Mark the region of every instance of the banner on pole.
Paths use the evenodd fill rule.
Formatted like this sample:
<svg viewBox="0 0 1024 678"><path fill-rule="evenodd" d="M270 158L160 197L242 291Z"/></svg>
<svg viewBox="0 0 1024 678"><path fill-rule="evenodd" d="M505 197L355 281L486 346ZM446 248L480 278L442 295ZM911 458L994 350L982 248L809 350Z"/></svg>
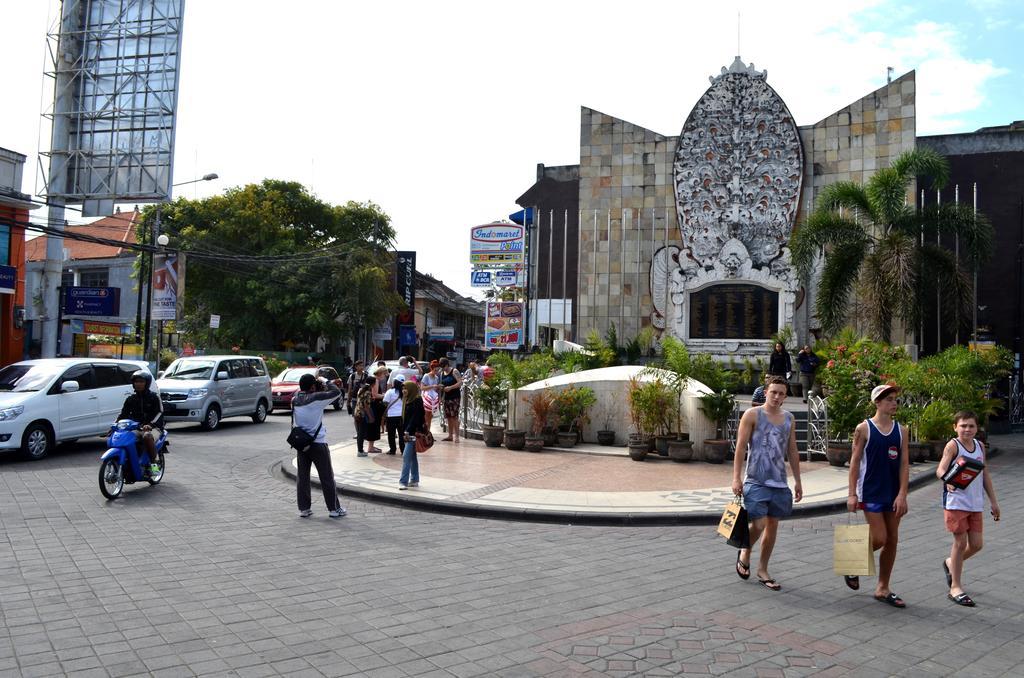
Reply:
<svg viewBox="0 0 1024 678"><path fill-rule="evenodd" d="M488 302L486 306L485 329L485 349L497 349L516 350L522 344L523 326L523 304L519 302Z"/></svg>
<svg viewBox="0 0 1024 678"><path fill-rule="evenodd" d="M506 223L495 223L471 228L471 264L520 264L524 263L525 230L523 226Z"/></svg>
<svg viewBox="0 0 1024 678"><path fill-rule="evenodd" d="M175 252L168 254L155 254L153 261L152 292L152 309L151 316L153 320L175 320L178 314L179 278L178 256Z"/></svg>

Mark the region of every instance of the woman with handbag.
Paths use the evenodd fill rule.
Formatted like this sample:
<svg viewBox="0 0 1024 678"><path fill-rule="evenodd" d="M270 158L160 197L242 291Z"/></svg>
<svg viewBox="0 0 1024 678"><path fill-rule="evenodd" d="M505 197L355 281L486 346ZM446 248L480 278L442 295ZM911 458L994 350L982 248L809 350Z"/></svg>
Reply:
<svg viewBox="0 0 1024 678"><path fill-rule="evenodd" d="M419 474L417 454L417 435L426 435L423 402L418 384L410 381L404 384L405 400L405 406L403 418L404 447L403 452L403 462L399 485L400 491L419 486Z"/></svg>

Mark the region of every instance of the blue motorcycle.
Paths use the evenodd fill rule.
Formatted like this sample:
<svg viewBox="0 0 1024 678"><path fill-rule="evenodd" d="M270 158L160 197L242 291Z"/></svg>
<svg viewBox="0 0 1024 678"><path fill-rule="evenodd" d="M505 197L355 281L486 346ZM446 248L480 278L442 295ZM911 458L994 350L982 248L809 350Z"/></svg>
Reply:
<svg viewBox="0 0 1024 678"><path fill-rule="evenodd" d="M126 419L118 421L112 428L107 441L109 448L102 456L99 472L99 484L102 494L108 499L115 499L121 494L125 485L145 480L151 485L157 485L164 477L165 463L164 454L166 450L167 440L166 430L156 442L157 457L155 464L160 467L159 473L151 473L149 468L152 463L144 446L136 447L136 432L139 428L138 422Z"/></svg>

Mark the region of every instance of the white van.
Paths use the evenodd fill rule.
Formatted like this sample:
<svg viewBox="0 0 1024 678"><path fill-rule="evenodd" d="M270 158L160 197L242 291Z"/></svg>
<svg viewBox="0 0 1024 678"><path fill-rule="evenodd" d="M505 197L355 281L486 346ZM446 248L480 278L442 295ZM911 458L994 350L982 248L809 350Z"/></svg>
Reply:
<svg viewBox="0 0 1024 678"><path fill-rule="evenodd" d="M139 370L149 372L147 364L141 361L91 358L53 358L18 362L0 369L0 451L21 450L29 459L43 459L58 443L86 437L105 435L118 416L126 398L133 392L130 375Z"/></svg>
<svg viewBox="0 0 1024 678"><path fill-rule="evenodd" d="M256 423L263 423L272 409L271 380L263 359L257 356L223 355L182 357L171 363L165 371L160 373L158 381L166 422L198 422L206 431L217 428L222 418L232 416L248 416Z"/></svg>

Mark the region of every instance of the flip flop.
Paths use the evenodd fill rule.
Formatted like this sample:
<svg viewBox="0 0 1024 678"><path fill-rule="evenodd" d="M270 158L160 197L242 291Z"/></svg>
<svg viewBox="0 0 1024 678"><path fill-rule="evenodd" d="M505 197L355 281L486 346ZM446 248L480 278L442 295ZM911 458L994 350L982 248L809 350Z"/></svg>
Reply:
<svg viewBox="0 0 1024 678"><path fill-rule="evenodd" d="M902 599L891 591L888 595L882 596L875 595L874 597L876 601L882 602L894 607L902 609L906 607L906 605Z"/></svg>
<svg viewBox="0 0 1024 678"><path fill-rule="evenodd" d="M963 592L954 597L952 594L947 594L947 598L953 602L959 605L967 607L974 607L975 603L967 594Z"/></svg>
<svg viewBox="0 0 1024 678"><path fill-rule="evenodd" d="M749 562L745 564L741 562L739 550L737 552L736 568L736 572L739 577L744 580L749 579L750 575L750 567ZM746 574L740 571L740 567L746 570Z"/></svg>
<svg viewBox="0 0 1024 678"><path fill-rule="evenodd" d="M768 589L776 592L781 590L781 585L776 582L773 578L767 579L762 579L758 578L759 583L763 586Z"/></svg>
<svg viewBox="0 0 1024 678"><path fill-rule="evenodd" d="M950 588L952 584L952 578L950 570L946 562L945 557L942 564L945 574L947 588Z"/></svg>
<svg viewBox="0 0 1024 678"><path fill-rule="evenodd" d="M859 590L859 576L844 575L844 581L847 586L852 590Z"/></svg>

